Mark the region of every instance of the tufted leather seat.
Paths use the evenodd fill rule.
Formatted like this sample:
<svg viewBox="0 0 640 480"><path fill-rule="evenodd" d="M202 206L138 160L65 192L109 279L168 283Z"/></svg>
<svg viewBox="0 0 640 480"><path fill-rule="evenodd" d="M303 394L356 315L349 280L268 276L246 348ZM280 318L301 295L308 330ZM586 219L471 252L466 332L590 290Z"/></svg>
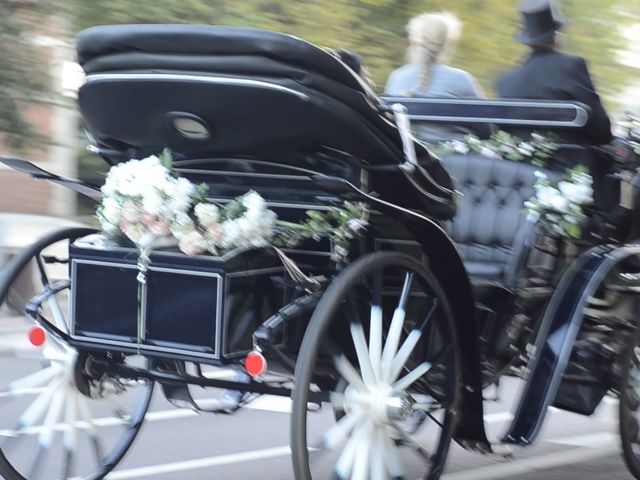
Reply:
<svg viewBox="0 0 640 480"><path fill-rule="evenodd" d="M518 272L526 241L533 229L533 223L523 212L524 204L534 193L533 185L536 181L535 172L541 169L528 164L470 154L468 155L453 155L443 158L446 168L456 181L458 189L463 193L456 216L450 221L446 222L445 227L457 245L465 261L465 265L472 279L495 281L508 287L514 285ZM550 178L557 175L551 172L544 171Z"/></svg>

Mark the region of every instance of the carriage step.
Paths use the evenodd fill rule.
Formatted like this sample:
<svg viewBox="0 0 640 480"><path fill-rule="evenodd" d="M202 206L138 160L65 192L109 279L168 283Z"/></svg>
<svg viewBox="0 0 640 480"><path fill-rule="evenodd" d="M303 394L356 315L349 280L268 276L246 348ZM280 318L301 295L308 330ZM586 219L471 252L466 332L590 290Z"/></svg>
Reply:
<svg viewBox="0 0 640 480"><path fill-rule="evenodd" d="M162 384L162 390L167 400L176 407L190 409L197 412L231 414L259 396L258 394L239 390L225 389L218 398L212 401L199 402L192 397L188 385L182 385ZM233 381L244 383L249 383L249 377L241 371L235 371L233 377ZM208 404L205 407L204 403Z"/></svg>

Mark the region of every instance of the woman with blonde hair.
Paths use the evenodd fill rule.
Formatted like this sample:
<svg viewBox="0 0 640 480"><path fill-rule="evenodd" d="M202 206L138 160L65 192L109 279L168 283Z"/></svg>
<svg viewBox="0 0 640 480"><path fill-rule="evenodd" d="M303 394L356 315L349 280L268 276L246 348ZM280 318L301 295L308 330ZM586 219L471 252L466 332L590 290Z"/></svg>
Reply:
<svg viewBox="0 0 640 480"><path fill-rule="evenodd" d="M407 53L409 63L395 70L389 77L385 90L386 95L397 96L443 97L456 98L480 98L482 94L474 78L465 71L447 66L444 62L450 58L461 32L461 23L452 13L445 12L441 13L423 13L411 19L407 26L409 45Z"/></svg>

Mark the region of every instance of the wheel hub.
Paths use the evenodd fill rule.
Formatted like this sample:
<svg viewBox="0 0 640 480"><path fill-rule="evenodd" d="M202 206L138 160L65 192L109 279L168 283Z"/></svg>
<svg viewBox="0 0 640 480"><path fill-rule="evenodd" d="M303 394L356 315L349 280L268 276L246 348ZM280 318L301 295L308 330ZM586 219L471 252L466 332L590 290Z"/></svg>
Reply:
<svg viewBox="0 0 640 480"><path fill-rule="evenodd" d="M395 391L390 386L377 386L369 388L365 391L357 390L354 386L349 386L345 391L345 400L344 405L346 413L351 411L363 414L377 424L386 424L401 421L406 419L411 415L415 401L409 394L402 392Z"/></svg>

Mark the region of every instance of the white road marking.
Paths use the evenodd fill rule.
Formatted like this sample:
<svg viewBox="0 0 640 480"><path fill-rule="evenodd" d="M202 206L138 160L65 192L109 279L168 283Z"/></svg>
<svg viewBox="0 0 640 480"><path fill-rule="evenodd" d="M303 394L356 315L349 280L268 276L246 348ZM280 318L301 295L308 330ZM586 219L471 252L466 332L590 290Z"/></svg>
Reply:
<svg viewBox="0 0 640 480"><path fill-rule="evenodd" d="M133 468L124 470L115 471L108 475L108 480L120 480L178 472L182 473L189 470L208 468L218 466L257 460L282 456L289 456L291 453L289 446L282 446L273 448L224 455L185 461L169 463L144 467Z"/></svg>

